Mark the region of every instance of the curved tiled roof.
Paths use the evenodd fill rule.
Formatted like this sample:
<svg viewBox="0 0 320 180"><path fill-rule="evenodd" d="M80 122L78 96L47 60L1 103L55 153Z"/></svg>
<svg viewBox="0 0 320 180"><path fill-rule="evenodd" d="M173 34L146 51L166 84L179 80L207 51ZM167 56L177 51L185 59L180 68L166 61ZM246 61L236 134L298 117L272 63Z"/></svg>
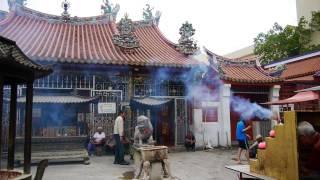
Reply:
<svg viewBox="0 0 320 180"><path fill-rule="evenodd" d="M175 45L171 43L163 37L157 26L152 23L146 24L136 22L137 25L135 33L139 40L140 46L135 53L128 54L121 51L118 47L114 45L112 39L113 35L118 33L115 22L102 16L87 18L78 18L74 17L70 22L61 21L61 17L49 15L32 10L25 7L19 7L8 14L7 18L0 22L0 35L16 41L26 55L34 60L55 62L72 63L106 64L123 65L163 66L174 67L189 67L199 63L190 57L186 56L175 49Z"/></svg>
<svg viewBox="0 0 320 180"><path fill-rule="evenodd" d="M35 77L38 78L48 74L52 72L52 71L49 67L45 67L38 64L30 60L21 50L16 44L14 41L8 39L1 36L0 37L0 64L9 62L10 63L15 64L21 67L30 69L31 70L35 73Z"/></svg>
<svg viewBox="0 0 320 180"><path fill-rule="evenodd" d="M262 84L270 84L279 82L282 80L279 78L270 76L259 69L259 67L250 66L242 65L221 65L221 68L223 72L221 76L222 79L233 82L245 83Z"/></svg>
<svg viewBox="0 0 320 180"><path fill-rule="evenodd" d="M152 106L159 106L167 103L171 101L173 99L163 99L148 97L144 97L146 98L136 98L131 100L131 103L137 103L141 105Z"/></svg>
<svg viewBox="0 0 320 180"><path fill-rule="evenodd" d="M320 70L320 56L315 56L317 57L313 57L299 61L294 62L285 64L285 70L282 72L281 77L287 79L292 79L301 77L315 74L316 72Z"/></svg>
<svg viewBox="0 0 320 180"><path fill-rule="evenodd" d="M287 78L286 82L307 82L314 81L315 80L313 75L309 75L305 76L302 76L294 78L288 79Z"/></svg>
<svg viewBox="0 0 320 180"><path fill-rule="evenodd" d="M282 81L282 79L280 78L271 76L269 72L263 69L258 65L257 64L256 60L245 60L240 61L237 59L232 59L221 56L218 55L206 49L207 54L210 56L215 58L216 62L215 62L220 75L220 78L223 80L228 81L232 83L238 83L259 84L269 84L278 83Z"/></svg>
<svg viewBox="0 0 320 180"><path fill-rule="evenodd" d="M88 103L97 102L99 97L98 96L94 97L84 97L71 95L67 95L61 96L54 95L52 96L33 96L33 103L50 103L61 104L65 104L84 103ZM25 96L23 97L19 97L17 100L18 103L24 103L26 102L26 98Z"/></svg>

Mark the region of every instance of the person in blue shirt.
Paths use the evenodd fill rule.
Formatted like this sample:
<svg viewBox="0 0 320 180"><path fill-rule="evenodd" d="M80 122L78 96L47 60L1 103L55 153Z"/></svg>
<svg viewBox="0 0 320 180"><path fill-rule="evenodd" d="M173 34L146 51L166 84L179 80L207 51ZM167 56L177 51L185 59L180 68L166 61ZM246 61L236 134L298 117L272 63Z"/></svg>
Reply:
<svg viewBox="0 0 320 180"><path fill-rule="evenodd" d="M248 148L249 150L248 138L250 138L251 137L247 134L246 133L250 128L251 130L251 125L245 126L250 123L248 122L246 122L243 117L240 117L240 118L237 124L236 131L236 136L238 143L239 146L237 156L237 157L233 159L236 160L238 164L241 164L241 157L242 151L245 151L245 155L248 161L249 161L249 155Z"/></svg>

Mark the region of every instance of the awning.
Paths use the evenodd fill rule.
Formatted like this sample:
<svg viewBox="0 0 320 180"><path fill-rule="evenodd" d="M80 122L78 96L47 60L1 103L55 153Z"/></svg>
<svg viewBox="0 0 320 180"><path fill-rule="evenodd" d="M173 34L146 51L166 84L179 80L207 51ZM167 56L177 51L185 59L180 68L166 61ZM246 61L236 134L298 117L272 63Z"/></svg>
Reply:
<svg viewBox="0 0 320 180"><path fill-rule="evenodd" d="M136 98L132 99L130 104L133 106L136 104L138 105L151 106L158 106L163 105L170 102L172 99L163 98L159 99L161 98L146 97L144 98Z"/></svg>
<svg viewBox="0 0 320 180"><path fill-rule="evenodd" d="M97 102L99 97L98 96L94 97L87 97L68 95L59 96L53 95L55 96L33 96L33 103L51 103L66 104L85 103ZM26 102L26 98L24 97L19 97L17 100L18 103L24 103Z"/></svg>
<svg viewBox="0 0 320 180"><path fill-rule="evenodd" d="M312 91L320 91L320 86L316 86L314 87L313 87L301 90L296 91L294 92L299 92Z"/></svg>
<svg viewBox="0 0 320 180"><path fill-rule="evenodd" d="M318 100L319 98L319 94L312 91L308 91L304 92L300 92L293 96L287 99L280 100L274 101L263 103L260 104L275 105L288 104L292 104L302 102L310 101L314 100Z"/></svg>

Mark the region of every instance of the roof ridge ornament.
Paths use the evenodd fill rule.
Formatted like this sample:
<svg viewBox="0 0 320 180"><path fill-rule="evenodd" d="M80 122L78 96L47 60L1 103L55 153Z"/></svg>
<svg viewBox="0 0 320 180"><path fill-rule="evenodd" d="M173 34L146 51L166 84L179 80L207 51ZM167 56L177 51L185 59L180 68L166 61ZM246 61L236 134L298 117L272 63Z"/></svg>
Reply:
<svg viewBox="0 0 320 180"><path fill-rule="evenodd" d="M146 4L146 8L143 8L143 20L148 22L152 22L153 24L157 25L159 24L160 16L161 18L161 13L160 11L156 11L155 15L153 15L153 13L154 7L151 8L150 4Z"/></svg>
<svg viewBox="0 0 320 180"><path fill-rule="evenodd" d="M105 15L109 15L110 17L110 14L112 18L115 19L116 19L116 17L120 9L120 5L118 4L114 5L111 3L109 3L109 0L103 0L103 5L101 5L102 14Z"/></svg>
<svg viewBox="0 0 320 180"><path fill-rule="evenodd" d="M65 20L63 21L67 21L70 20L70 15L68 11L68 9L69 9L71 5L69 1L68 0L64 0L61 5L63 9L64 10L62 14L61 14L63 19Z"/></svg>
<svg viewBox="0 0 320 180"><path fill-rule="evenodd" d="M28 0L8 0L9 9L11 10L16 9L14 8L18 5L19 6L24 6L28 3L26 1Z"/></svg>
<svg viewBox="0 0 320 180"><path fill-rule="evenodd" d="M151 8L150 4L146 4L146 8L143 8L143 16L144 20L152 20L153 19L153 15L152 11L154 10L154 7Z"/></svg>
<svg viewBox="0 0 320 180"><path fill-rule="evenodd" d="M155 14L154 21L155 24L158 25L160 20L160 18L162 14L161 12L157 10Z"/></svg>
<svg viewBox="0 0 320 180"><path fill-rule="evenodd" d="M195 33L195 30L190 22L189 24L188 21L186 21L179 30L179 34L181 35L180 39L178 40L179 44L177 46L177 50L178 50L182 53L186 55L191 55L197 52L199 48L198 48L196 43L193 39L192 37Z"/></svg>
<svg viewBox="0 0 320 180"><path fill-rule="evenodd" d="M122 50L127 53L132 53L134 52L136 48L140 47L139 41L135 34L134 33L135 29L134 24L132 20L128 18L128 14L126 13L124 19L123 17L117 25L117 28L119 32L119 34L117 34L113 35L113 40L114 44L121 48L121 50Z"/></svg>
<svg viewBox="0 0 320 180"><path fill-rule="evenodd" d="M207 59L210 65L214 70L214 71L220 73L218 72L222 72L221 69L218 59L217 55L215 54L210 54L210 56L207 52Z"/></svg>
<svg viewBox="0 0 320 180"><path fill-rule="evenodd" d="M278 65L272 68L266 69L264 70L268 72L270 76L276 77L280 77L284 70L286 70L287 66L286 68L286 64L281 64L283 65Z"/></svg>

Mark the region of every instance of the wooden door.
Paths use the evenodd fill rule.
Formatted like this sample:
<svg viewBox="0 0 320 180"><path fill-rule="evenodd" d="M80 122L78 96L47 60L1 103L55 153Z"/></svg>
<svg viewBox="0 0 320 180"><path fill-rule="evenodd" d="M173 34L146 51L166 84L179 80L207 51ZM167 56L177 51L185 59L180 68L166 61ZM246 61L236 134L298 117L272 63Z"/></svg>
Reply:
<svg viewBox="0 0 320 180"><path fill-rule="evenodd" d="M240 116L237 112L231 111L230 116L231 124L230 122L231 130L231 139L232 141L236 141L237 140L236 137L236 128L238 121L240 117ZM248 132L247 130L247 135L248 133L251 137L252 139L253 135L253 131L251 128ZM252 122L250 121L251 122L250 124L252 127Z"/></svg>
<svg viewBox="0 0 320 180"><path fill-rule="evenodd" d="M245 99L249 99L251 103L260 103L267 102L268 100L268 95L267 93L263 94L265 93L258 94L260 93L251 93L253 94L247 93L235 93L234 95ZM236 140L236 126L238 121L240 117L240 114L236 112L232 111L232 107L231 106L230 116L231 124L230 122L231 128L231 140ZM251 129L248 133L251 137L251 139L254 138L253 135L253 129ZM270 130L270 126L269 128L265 125L264 125L259 128L265 128L267 132ZM249 120L251 120L251 127L252 125L252 121L261 121L261 119L255 118ZM267 108L266 106L265 108Z"/></svg>
<svg viewBox="0 0 320 180"><path fill-rule="evenodd" d="M157 144L160 145L173 146L174 144L174 136L175 134L174 129L175 129L173 116L171 115L173 114L172 110L172 108L173 110L171 102L170 104L162 106L162 107L158 109L157 116L157 134L156 140L157 138Z"/></svg>

